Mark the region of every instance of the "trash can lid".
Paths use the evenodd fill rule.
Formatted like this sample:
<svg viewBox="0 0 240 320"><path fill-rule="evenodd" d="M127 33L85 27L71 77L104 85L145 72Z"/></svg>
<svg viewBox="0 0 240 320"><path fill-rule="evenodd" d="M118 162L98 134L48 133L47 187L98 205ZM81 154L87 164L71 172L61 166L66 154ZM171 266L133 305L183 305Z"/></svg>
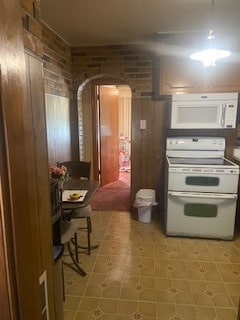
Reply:
<svg viewBox="0 0 240 320"><path fill-rule="evenodd" d="M153 198L151 197L155 196L155 190L151 189L140 189L137 193L137 197L148 198Z"/></svg>

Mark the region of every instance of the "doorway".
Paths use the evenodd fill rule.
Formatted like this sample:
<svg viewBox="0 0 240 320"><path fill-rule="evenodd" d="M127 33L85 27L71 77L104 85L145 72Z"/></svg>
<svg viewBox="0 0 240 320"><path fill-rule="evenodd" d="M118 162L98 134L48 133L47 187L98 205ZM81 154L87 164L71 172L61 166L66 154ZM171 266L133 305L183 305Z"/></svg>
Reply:
<svg viewBox="0 0 240 320"><path fill-rule="evenodd" d="M131 89L127 86L101 85L97 87L98 99L97 97L98 104L99 124L98 128L99 132L99 164L100 182L101 186L105 186L107 184L115 182L121 178L128 181L130 187L131 157Z"/></svg>
<svg viewBox="0 0 240 320"><path fill-rule="evenodd" d="M96 83L96 79L90 86L91 95L83 90L82 99L83 110L82 115L82 124L83 132L81 136L84 141L84 136L89 137L92 135L92 151L91 159L85 157L88 153L88 157L91 152L87 151L88 148L83 148L82 158L80 154L80 159L87 160L91 160L93 166L93 170L92 174L94 179L100 181L100 187L92 202L93 209L98 210L130 210L131 167L131 90L129 86L121 84L108 84ZM92 104L88 102L88 106L91 107L92 112L91 116L92 120L92 133L85 131L90 129L85 128L85 125L90 124L89 119L89 115L86 117L86 100L86 96L91 97ZM84 124L84 119L87 120Z"/></svg>
<svg viewBox="0 0 240 320"><path fill-rule="evenodd" d="M119 93L118 88L114 85L100 85L96 87L97 93L97 116L99 120L96 124L98 133L98 144L97 148L98 156L99 178L100 186L102 187L115 182L120 179L119 178L119 113L120 108Z"/></svg>

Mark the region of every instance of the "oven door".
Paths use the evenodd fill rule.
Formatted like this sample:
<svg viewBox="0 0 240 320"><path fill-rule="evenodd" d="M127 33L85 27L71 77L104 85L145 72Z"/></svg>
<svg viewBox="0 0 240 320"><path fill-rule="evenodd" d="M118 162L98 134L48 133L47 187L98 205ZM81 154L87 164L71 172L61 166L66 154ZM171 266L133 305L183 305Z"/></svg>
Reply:
<svg viewBox="0 0 240 320"><path fill-rule="evenodd" d="M237 193L238 185L238 174L234 174L230 172L221 172L221 170L216 173L197 172L193 172L193 170L190 172L182 172L183 170L169 168L168 177L168 190L180 191L203 192L226 193Z"/></svg>
<svg viewBox="0 0 240 320"><path fill-rule="evenodd" d="M176 236L186 236L210 238L227 239L232 239L234 234L235 217L237 196L236 194L211 194L188 192L174 192L168 191L166 221L166 234Z"/></svg>

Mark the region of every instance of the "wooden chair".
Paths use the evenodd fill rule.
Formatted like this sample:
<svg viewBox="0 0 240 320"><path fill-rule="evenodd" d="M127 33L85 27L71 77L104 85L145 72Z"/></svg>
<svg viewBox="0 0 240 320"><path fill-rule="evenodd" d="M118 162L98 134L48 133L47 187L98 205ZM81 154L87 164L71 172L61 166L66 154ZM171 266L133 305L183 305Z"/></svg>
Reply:
<svg viewBox="0 0 240 320"><path fill-rule="evenodd" d="M80 179L90 179L91 163L92 162L82 161L67 161L63 162L59 162L58 161L57 166L60 167L63 165L67 167L69 174L70 177Z"/></svg>
<svg viewBox="0 0 240 320"><path fill-rule="evenodd" d="M82 229L87 231L87 246L86 248L81 246L80 248L88 249L87 250L87 252L90 256L91 252L91 240L90 235L92 231L91 219L92 211L91 207L92 206L88 205L87 206L79 209L73 210L70 212L64 212L65 216L68 216L72 218L70 219L86 219L86 225L83 227L79 227L79 229ZM63 162L58 162L57 164L58 166L62 166L62 165L66 166L69 172L70 177L80 179L90 179L91 163L92 162L80 161L67 161Z"/></svg>

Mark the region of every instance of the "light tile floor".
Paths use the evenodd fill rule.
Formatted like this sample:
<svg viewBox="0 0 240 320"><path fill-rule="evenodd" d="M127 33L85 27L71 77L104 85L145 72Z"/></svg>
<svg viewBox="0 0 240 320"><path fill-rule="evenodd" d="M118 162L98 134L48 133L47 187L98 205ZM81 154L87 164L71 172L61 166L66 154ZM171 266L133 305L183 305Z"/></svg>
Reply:
<svg viewBox="0 0 240 320"><path fill-rule="evenodd" d="M87 271L87 277L82 277L65 264L64 266L66 300L64 304L64 320L154 320L236 320L237 316L240 292L240 236L236 236L234 241L227 241L171 237L165 237L161 219L157 219L153 216L151 223L144 224L138 221L137 214L131 214L127 212L107 211L95 211L92 221L93 227L92 242L100 244L98 249L93 250L91 257L81 252L80 257L82 267ZM82 244L85 240L86 234L80 231L79 240ZM65 255L64 260L69 261Z"/></svg>

